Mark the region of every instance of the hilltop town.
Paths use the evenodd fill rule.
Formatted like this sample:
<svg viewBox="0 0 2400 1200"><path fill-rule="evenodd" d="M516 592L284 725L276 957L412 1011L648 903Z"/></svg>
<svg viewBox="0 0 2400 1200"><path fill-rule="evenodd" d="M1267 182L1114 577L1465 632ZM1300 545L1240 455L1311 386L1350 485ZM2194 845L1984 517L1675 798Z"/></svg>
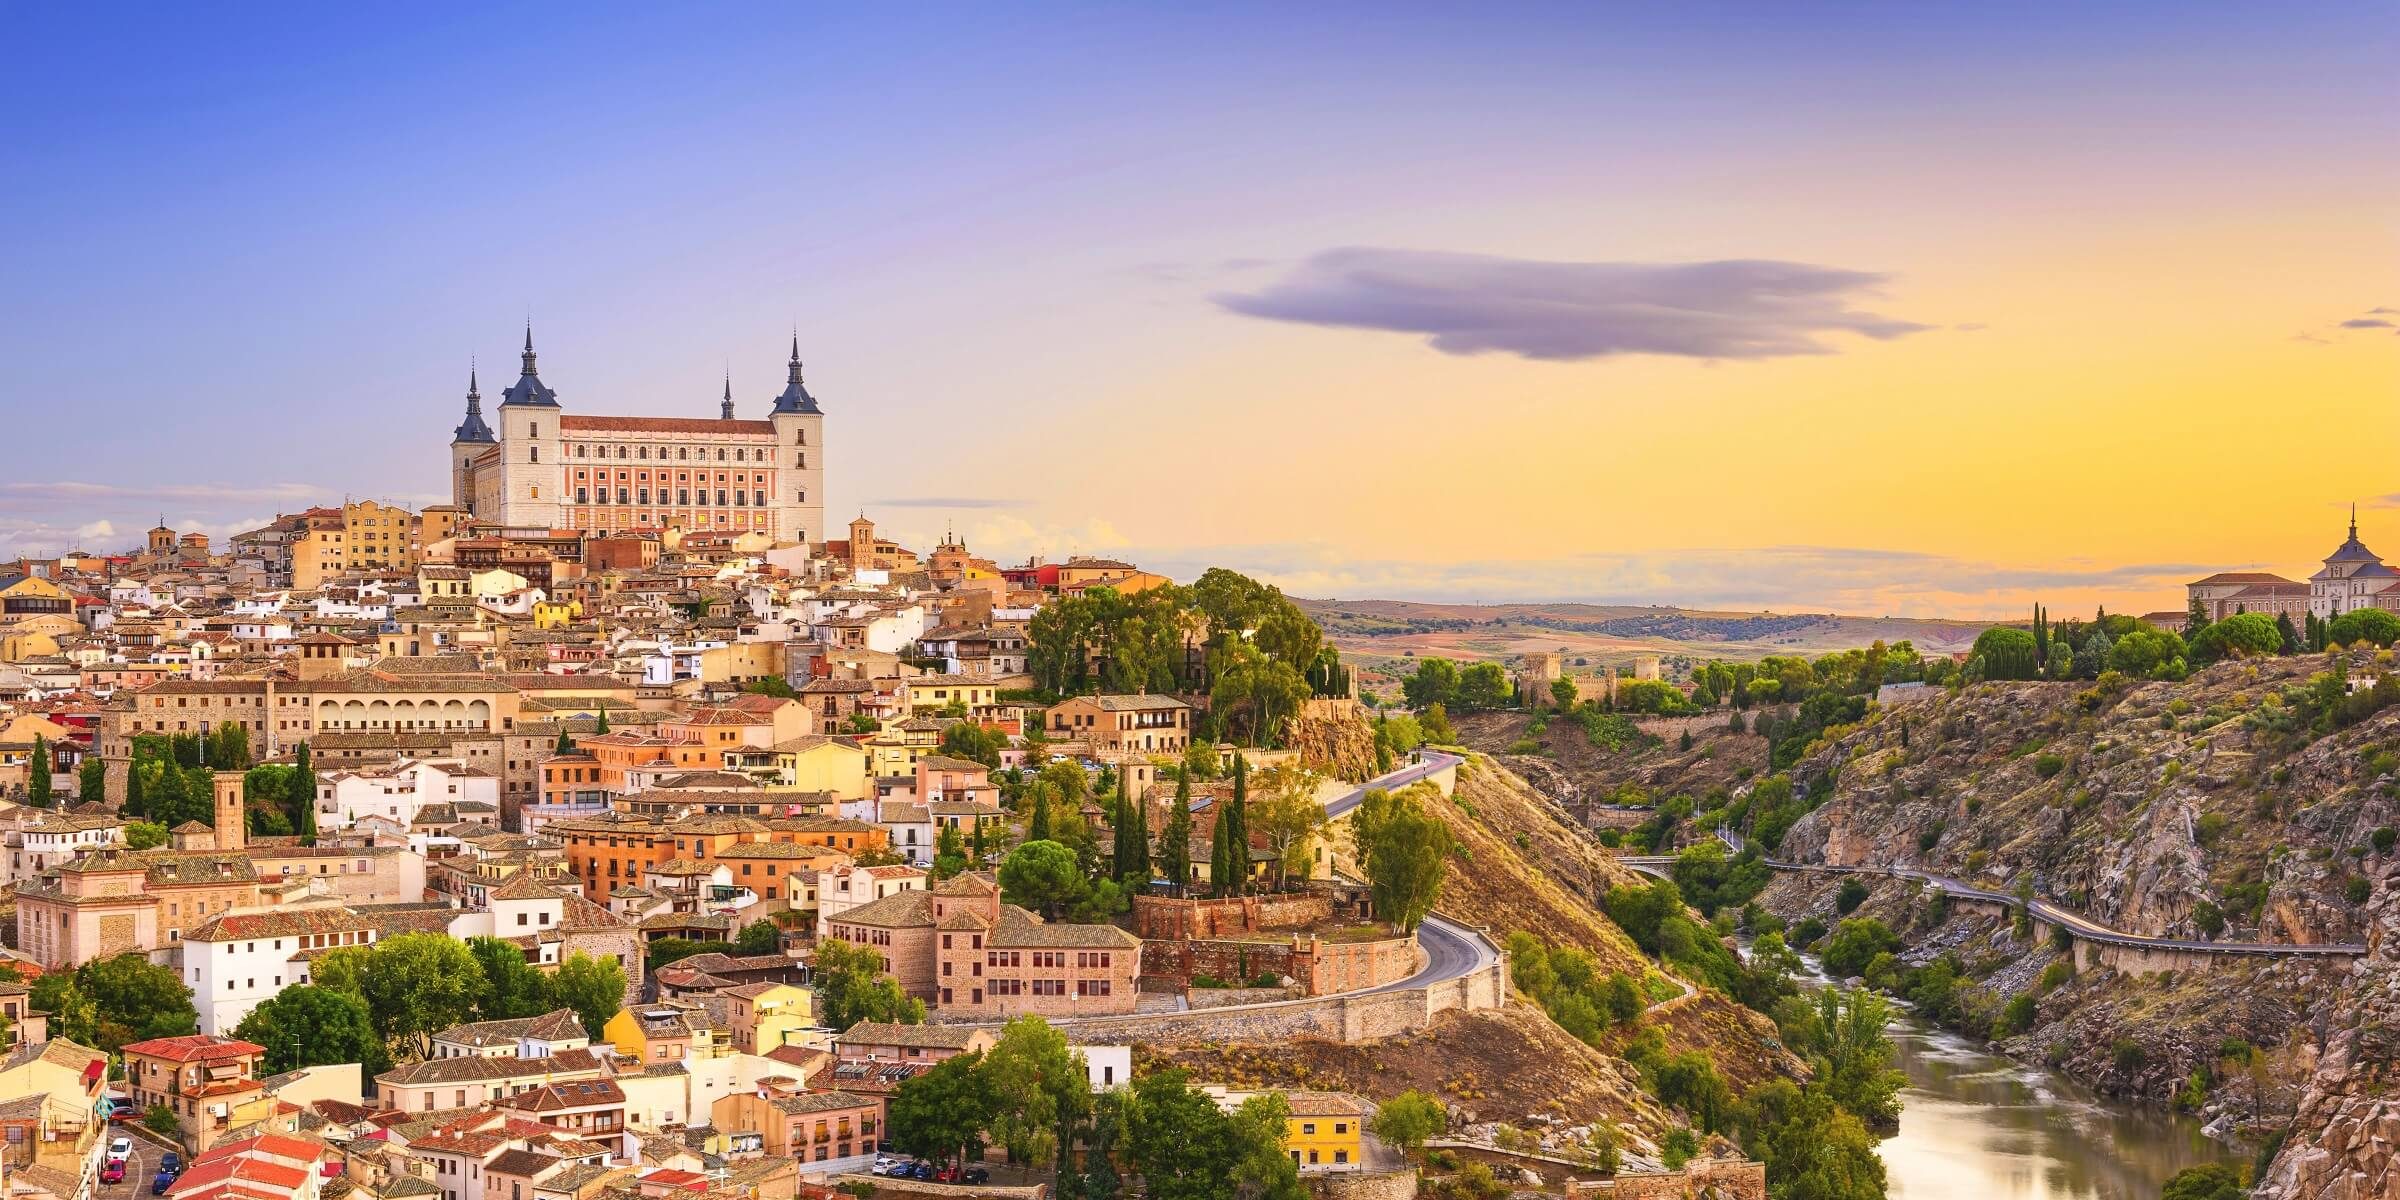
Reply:
<svg viewBox="0 0 2400 1200"><path fill-rule="evenodd" d="M540 377L529 332L520 375L487 419L475 379L450 445L452 503L413 508L366 498L301 510L218 541L159 522L139 544L0 564L0 1045L0 1194L14 1200L102 1197L515 1200L933 1194L1111 1196L1131 1176L1153 1195L1218 1196L1229 1171L1254 1195L1392 1195L1494 1186L1494 1166L1424 1144L1541 1126L1585 1188L1763 1187L1758 1166L1720 1139L1710 1154L1586 1035L1565 1033L1511 989L1507 938L1558 862L1629 883L1572 824L1475 755L1436 749L1441 708L1386 721L1314 621L1276 589L1225 569L1182 582L1113 558L996 563L953 534L926 548L898 545L862 513L832 538L822 527L823 413L793 357L767 421L738 420L730 387L717 418L575 416ZM1321 1086L1177 1054L1309 1043L1379 1061L1392 1038L1458 1046L1453 1075ZM1546 892L1614 979L1650 977L1675 1046L1704 1045L1731 1003L1666 980L1584 894ZM1542 1047L1575 1066L1551 1096L1492 1091L1469 1067ZM1482 843L1473 813L1513 813L1515 845ZM1444 883L1481 843L1479 878Z"/></svg>

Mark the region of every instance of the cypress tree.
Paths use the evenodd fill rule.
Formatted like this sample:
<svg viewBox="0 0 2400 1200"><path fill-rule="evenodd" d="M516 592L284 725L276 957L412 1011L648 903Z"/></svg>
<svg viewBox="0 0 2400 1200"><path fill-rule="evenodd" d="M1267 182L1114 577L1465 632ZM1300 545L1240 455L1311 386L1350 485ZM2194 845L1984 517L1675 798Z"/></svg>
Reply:
<svg viewBox="0 0 2400 1200"><path fill-rule="evenodd" d="M47 809L53 805L53 784L50 746L45 736L37 734L28 767L28 801L33 807Z"/></svg>
<svg viewBox="0 0 2400 1200"><path fill-rule="evenodd" d="M1229 827L1232 823L1230 803L1218 803L1216 807L1216 818L1211 840L1212 855L1210 889L1213 896L1228 896L1233 872L1229 864L1229 850L1232 834Z"/></svg>
<svg viewBox="0 0 2400 1200"><path fill-rule="evenodd" d="M304 844L314 844L317 832L314 804L317 788L309 744L303 740L295 752L295 765L287 783L286 804L292 818L292 827Z"/></svg>
<svg viewBox="0 0 2400 1200"><path fill-rule="evenodd" d="M2035 646L2035 662L2037 666L2047 662L2049 647L2049 633L2042 605L2036 604L2034 608L2032 629Z"/></svg>
<svg viewBox="0 0 2400 1200"><path fill-rule="evenodd" d="M1048 802L1048 790L1046 786L1037 788L1034 792L1034 807L1028 823L1027 841L1051 840L1051 819Z"/></svg>
<svg viewBox="0 0 2400 1200"><path fill-rule="evenodd" d="M575 744L567 725L562 720L553 753L561 755L572 753L575 749Z"/></svg>
<svg viewBox="0 0 2400 1200"><path fill-rule="evenodd" d="M138 756L129 763L124 797L119 810L123 816L136 818L147 816L149 812L145 786L142 774L143 761Z"/></svg>
<svg viewBox="0 0 2400 1200"><path fill-rule="evenodd" d="M608 714L605 701L601 701L597 708L597 718L595 732L602 735L609 733L610 729Z"/></svg>
<svg viewBox="0 0 2400 1200"><path fill-rule="evenodd" d="M1154 875L1151 859L1151 844L1146 801L1139 799L1128 799L1125 804L1131 811L1131 821L1133 828L1132 843L1134 858L1133 868L1136 876L1136 886L1146 891Z"/></svg>
<svg viewBox="0 0 2400 1200"><path fill-rule="evenodd" d="M1234 895L1244 894L1248 890L1250 858L1247 815L1246 756L1236 754L1232 796L1227 813L1233 824L1233 841L1228 853L1229 865L1233 873L1232 886Z"/></svg>
<svg viewBox="0 0 2400 1200"><path fill-rule="evenodd" d="M1176 896L1181 896L1189 879L1192 824L1190 805L1190 779L1187 771L1178 774L1176 795L1159 848L1159 858L1168 878L1173 882Z"/></svg>
<svg viewBox="0 0 2400 1200"><path fill-rule="evenodd" d="M1132 852L1131 847L1132 825L1129 807L1120 793L1109 804L1112 837L1111 872L1121 878L1131 870Z"/></svg>

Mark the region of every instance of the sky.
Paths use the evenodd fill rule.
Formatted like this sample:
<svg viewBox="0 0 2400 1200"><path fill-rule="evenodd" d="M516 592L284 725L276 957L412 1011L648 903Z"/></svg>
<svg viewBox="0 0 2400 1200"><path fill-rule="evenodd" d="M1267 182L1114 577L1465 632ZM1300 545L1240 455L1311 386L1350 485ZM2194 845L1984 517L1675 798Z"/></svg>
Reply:
<svg viewBox="0 0 2400 1200"><path fill-rule="evenodd" d="M765 413L795 332L825 413L831 518L864 511L900 540L928 546L947 525L1002 562L1103 552L1187 577L1212 564L1248 570L1298 595L1460 601L1560 600L1923 616L2179 608L2182 581L2222 568L2304 573L2339 541L2353 501L2367 545L2400 555L2400 7L2116 5L317 6L39 6L14 10L0 57L0 554L122 549L156 520L221 536L343 496L446 502L448 444L472 362L494 396L531 321L545 378L571 412L712 416L727 372L745 414Z"/></svg>

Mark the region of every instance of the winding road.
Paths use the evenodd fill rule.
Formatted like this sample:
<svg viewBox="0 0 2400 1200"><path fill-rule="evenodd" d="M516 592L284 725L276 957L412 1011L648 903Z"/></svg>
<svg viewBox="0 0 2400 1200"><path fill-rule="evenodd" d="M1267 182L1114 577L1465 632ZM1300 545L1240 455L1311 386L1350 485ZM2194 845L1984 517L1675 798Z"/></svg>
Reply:
<svg viewBox="0 0 2400 1200"><path fill-rule="evenodd" d="M2230 956L2311 957L2361 957L2369 948L2359 943L2305 943L2223 942L2133 934L2110 928L2036 897L2029 902L2034 919L2069 929L2075 937L2097 944ZM1795 863L1761 856L1770 869L1796 873L1875 876L1912 880L1933 885L1952 897L2007 906L2020 904L2019 897L1914 868L1893 866L1839 866ZM1619 856L1621 865L1667 879L1675 856ZM1738 854L1746 847L1743 838L1732 830L1719 829L1716 836Z"/></svg>

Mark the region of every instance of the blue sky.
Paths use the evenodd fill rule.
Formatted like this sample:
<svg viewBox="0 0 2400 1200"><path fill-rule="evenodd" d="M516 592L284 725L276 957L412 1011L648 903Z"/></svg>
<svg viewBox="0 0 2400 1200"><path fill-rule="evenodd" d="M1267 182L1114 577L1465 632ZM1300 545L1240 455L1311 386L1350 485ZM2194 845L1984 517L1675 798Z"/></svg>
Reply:
<svg viewBox="0 0 2400 1200"><path fill-rule="evenodd" d="M1918 6L1436 9L1353 6L795 8L790 6L20 9L0 84L0 220L11 233L0 336L0 550L120 544L156 515L221 533L320 497L436 498L470 355L497 391L530 314L548 382L578 411L710 414L725 370L745 411L763 411L795 327L829 417L834 508L865 507L906 537L955 521L993 554L1090 550L1258 567L1300 590L1954 609L2067 572L2066 591L2156 588L2124 568L2305 558L2334 505L2394 491L2387 418L2352 465L2281 464L2310 488L2213 542L2165 519L2065 547L2021 536L1919 448L1958 446L1983 418L2102 423L2084 436L2215 466L2204 434L2158 420L2180 388L2229 413L2274 383L2306 390L2328 421L2390 406L2394 341L2340 325L2400 300L2392 278L2396 16L2385 6L1927 9ZM1816 351L1724 356L1724 337L1480 329L1521 319L1526 283L1565 263L1580 282L1681 279L1674 264L1731 262L1825 268L1882 335L1823 317ZM1864 444L1918 500L1904 508L1788 458ZM1498 259L1500 266L1411 283L1442 292L1432 317L1384 292L1384 266L1427 254ZM2172 485L2170 474L2104 484L2064 470L2040 478L2064 515ZM1930 554L1938 582L1898 596L1845 564ZM1657 503L1717 459L1732 482L1696 503ZM1569 321L1606 322L1657 298L1640 287ZM1819 547L1822 571L1743 565ZM1324 255L1378 268L1328 290ZM1531 351L1559 344L1598 352L1557 362ZM1459 483L1423 509L1425 474ZM1478 542L1472 573L1439 546ZM1592 554L1643 569L1591 574Z"/></svg>

